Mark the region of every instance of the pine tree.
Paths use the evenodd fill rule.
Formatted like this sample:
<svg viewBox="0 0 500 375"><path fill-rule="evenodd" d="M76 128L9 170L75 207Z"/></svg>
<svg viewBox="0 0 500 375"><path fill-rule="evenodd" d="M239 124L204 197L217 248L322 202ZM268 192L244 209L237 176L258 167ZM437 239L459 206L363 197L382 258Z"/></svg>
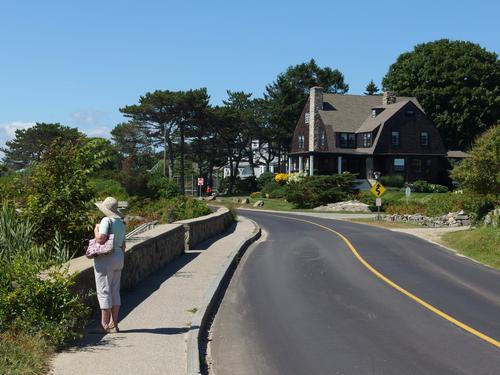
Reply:
<svg viewBox="0 0 500 375"><path fill-rule="evenodd" d="M364 94L367 95L376 95L379 90L379 89L376 85L372 79L366 87L365 90L366 90Z"/></svg>

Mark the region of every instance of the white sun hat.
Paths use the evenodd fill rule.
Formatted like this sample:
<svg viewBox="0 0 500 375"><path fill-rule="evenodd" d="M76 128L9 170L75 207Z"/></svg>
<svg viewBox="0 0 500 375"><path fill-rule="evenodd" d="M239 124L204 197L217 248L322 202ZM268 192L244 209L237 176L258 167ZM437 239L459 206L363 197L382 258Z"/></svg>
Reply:
<svg viewBox="0 0 500 375"><path fill-rule="evenodd" d="M103 202L96 202L95 204L99 209L102 213L104 213L107 217L114 218L123 218L123 214L118 210L118 202L115 198L111 197L107 197Z"/></svg>

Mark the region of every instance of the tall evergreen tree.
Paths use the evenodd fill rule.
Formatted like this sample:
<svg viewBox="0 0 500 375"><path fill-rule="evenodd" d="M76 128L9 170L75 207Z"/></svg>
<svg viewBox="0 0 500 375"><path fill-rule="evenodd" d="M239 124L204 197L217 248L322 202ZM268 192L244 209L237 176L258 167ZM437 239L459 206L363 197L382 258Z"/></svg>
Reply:
<svg viewBox="0 0 500 375"><path fill-rule="evenodd" d="M365 90L364 94L367 95L375 95L380 91L376 84L375 84L373 80L371 80L366 87Z"/></svg>
<svg viewBox="0 0 500 375"><path fill-rule="evenodd" d="M27 129L19 129L15 131L15 137L13 140L6 142L6 147L1 149L4 153L4 163L9 167L15 169L20 169L25 167L32 162L36 162L40 160L41 156L50 146L56 140L60 140L63 142L75 143L85 135L79 132L77 128L73 128L62 125L58 123L36 123L36 125Z"/></svg>
<svg viewBox="0 0 500 375"><path fill-rule="evenodd" d="M281 154L286 153L289 149L294 128L309 94L309 89L314 86L321 86L328 93L334 93L345 94L350 87L345 83L343 74L339 70L328 67L320 68L313 58L309 62L291 66L283 73L280 73L274 82L267 86L263 97L268 101L269 109L270 121L275 124L276 130L276 136L278 140L278 163L281 168Z"/></svg>

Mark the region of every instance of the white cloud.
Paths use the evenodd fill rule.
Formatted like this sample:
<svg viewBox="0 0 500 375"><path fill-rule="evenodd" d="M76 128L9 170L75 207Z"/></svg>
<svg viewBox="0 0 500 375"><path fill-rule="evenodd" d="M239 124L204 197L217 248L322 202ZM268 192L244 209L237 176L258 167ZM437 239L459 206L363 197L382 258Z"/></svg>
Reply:
<svg viewBox="0 0 500 375"><path fill-rule="evenodd" d="M31 127L35 125L35 122L34 122L12 121L14 122L2 123L0 125L0 137L5 137L14 138L15 136L15 131L19 129L26 129Z"/></svg>
<svg viewBox="0 0 500 375"><path fill-rule="evenodd" d="M6 142L13 139L15 136L15 131L19 129L26 129L31 127L35 125L35 122L13 121L12 122L0 123L0 148L4 147ZM0 160L3 156L3 154L0 150Z"/></svg>
<svg viewBox="0 0 500 375"><path fill-rule="evenodd" d="M110 129L105 127L97 127L95 128L90 128L85 131L86 134L91 137L97 137L110 138Z"/></svg>
<svg viewBox="0 0 500 375"><path fill-rule="evenodd" d="M100 111L96 110L83 110L81 111L74 112L70 114L71 118L76 125L84 127L87 126L96 126L103 125L107 116L105 112Z"/></svg>

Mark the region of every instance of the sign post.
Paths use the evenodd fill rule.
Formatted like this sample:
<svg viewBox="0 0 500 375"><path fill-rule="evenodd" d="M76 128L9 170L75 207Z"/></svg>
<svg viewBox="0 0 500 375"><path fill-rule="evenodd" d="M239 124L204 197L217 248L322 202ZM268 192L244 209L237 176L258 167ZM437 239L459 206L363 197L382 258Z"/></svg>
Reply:
<svg viewBox="0 0 500 375"><path fill-rule="evenodd" d="M380 197L384 194L386 190L384 186L379 182L377 181L372 187L370 190L372 194L376 197L376 201L377 211L378 212L377 216L377 220L380 220L380 208L382 204L382 201Z"/></svg>
<svg viewBox="0 0 500 375"><path fill-rule="evenodd" d="M408 204L409 199L411 194L411 189L409 185L407 185L405 189L406 204Z"/></svg>
<svg viewBox="0 0 500 375"><path fill-rule="evenodd" d="M203 177L199 177L198 180L199 196L200 198L202 194L202 187L204 184L204 179Z"/></svg>

